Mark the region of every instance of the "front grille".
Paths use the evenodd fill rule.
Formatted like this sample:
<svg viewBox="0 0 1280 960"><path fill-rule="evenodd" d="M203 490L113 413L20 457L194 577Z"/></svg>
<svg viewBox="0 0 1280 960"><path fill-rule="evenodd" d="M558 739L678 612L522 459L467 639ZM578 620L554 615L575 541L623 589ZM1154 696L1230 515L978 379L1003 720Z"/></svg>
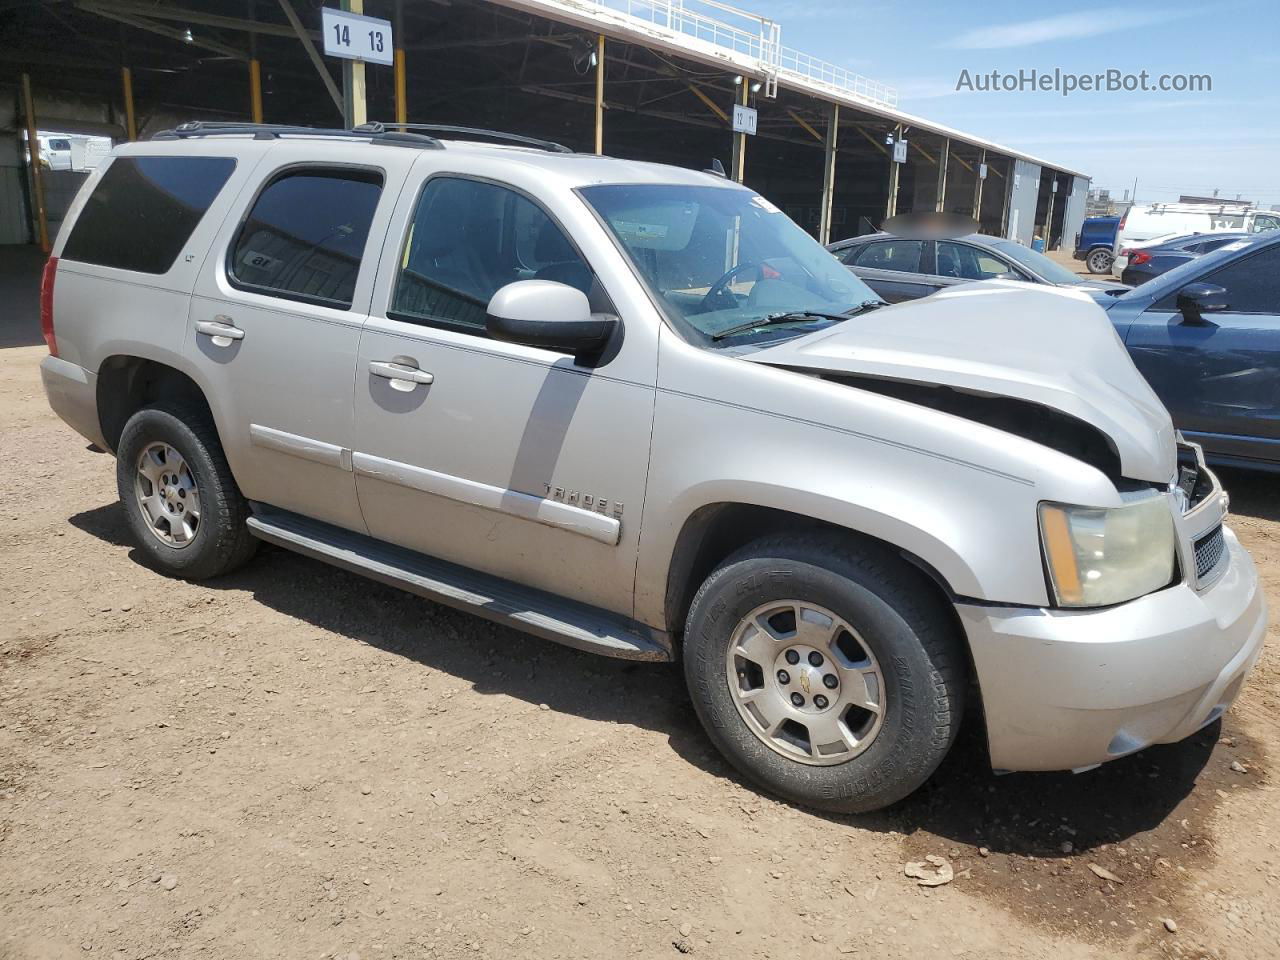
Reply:
<svg viewBox="0 0 1280 960"><path fill-rule="evenodd" d="M1226 546L1222 527L1220 523L1212 530L1195 541L1194 548L1197 580L1202 581L1219 566L1226 556Z"/></svg>

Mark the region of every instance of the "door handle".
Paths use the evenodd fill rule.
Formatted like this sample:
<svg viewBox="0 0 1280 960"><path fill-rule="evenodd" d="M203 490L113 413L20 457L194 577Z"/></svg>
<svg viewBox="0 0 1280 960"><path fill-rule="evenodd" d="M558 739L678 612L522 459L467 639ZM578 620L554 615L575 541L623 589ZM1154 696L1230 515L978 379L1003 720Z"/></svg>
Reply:
<svg viewBox="0 0 1280 960"><path fill-rule="evenodd" d="M369 371L372 375L391 380L405 381L414 384L431 385L434 380L433 375L416 367L411 367L400 363L379 361L370 361L369 366Z"/></svg>
<svg viewBox="0 0 1280 960"><path fill-rule="evenodd" d="M245 335L244 331L234 325L228 317L219 315L212 321L196 321L195 328L197 332L211 337L216 345L225 347L230 345L232 341L243 340Z"/></svg>

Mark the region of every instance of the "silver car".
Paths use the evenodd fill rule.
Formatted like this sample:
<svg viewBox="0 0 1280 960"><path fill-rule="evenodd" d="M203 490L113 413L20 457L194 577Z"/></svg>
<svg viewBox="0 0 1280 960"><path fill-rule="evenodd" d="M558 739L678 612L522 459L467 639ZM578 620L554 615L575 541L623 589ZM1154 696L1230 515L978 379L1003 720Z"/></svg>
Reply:
<svg viewBox="0 0 1280 960"><path fill-rule="evenodd" d="M998 280L955 288L918 302L888 306L767 199L712 174L566 152L539 142L485 144L370 128L346 132L188 125L144 143L123 145L88 179L64 223L44 279L45 387L54 411L86 438L115 453L120 499L141 551L161 573L200 580L244 565L261 539L543 637L619 658L682 661L691 698L710 738L745 775L787 799L831 811L868 811L897 801L924 783L948 751L965 713L986 727L992 766L1008 770L1082 769L1196 732L1230 707L1261 648L1266 615L1253 564L1226 524L1227 496L1133 366L1103 312L1083 293Z"/></svg>

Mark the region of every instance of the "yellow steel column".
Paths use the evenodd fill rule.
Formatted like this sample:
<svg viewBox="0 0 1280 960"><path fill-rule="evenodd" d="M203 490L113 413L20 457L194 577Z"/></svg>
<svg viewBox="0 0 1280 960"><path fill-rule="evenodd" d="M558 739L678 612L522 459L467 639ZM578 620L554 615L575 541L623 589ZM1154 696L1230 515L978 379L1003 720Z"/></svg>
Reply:
<svg viewBox="0 0 1280 960"><path fill-rule="evenodd" d="M249 61L249 68L251 111L251 119L253 123L263 123L263 112L260 62L255 58Z"/></svg>
<svg viewBox="0 0 1280 960"><path fill-rule="evenodd" d="M596 86L595 109L595 152L598 156L603 154L604 93L605 65L605 35L598 35L597 43Z"/></svg>
<svg viewBox="0 0 1280 960"><path fill-rule="evenodd" d="M124 66L121 69L122 84L126 123L126 133L130 141L137 141L137 134L131 72L130 67Z"/></svg>
<svg viewBox="0 0 1280 960"><path fill-rule="evenodd" d="M34 231L42 252L48 254L50 250L40 157L39 141L30 83L29 74L23 73L21 79L25 117L27 129L29 159L33 181Z"/></svg>
<svg viewBox="0 0 1280 960"><path fill-rule="evenodd" d="M404 45L403 8L403 0L395 0L393 32L394 36L394 60L393 64L395 99L395 118L397 123L407 123L407 102L406 57Z"/></svg>
<svg viewBox="0 0 1280 960"><path fill-rule="evenodd" d="M249 77L251 122L258 124L263 123L263 115L260 62L258 58L257 33L251 30L249 34ZM247 17L250 22L256 21L256 5L255 0L247 0Z"/></svg>

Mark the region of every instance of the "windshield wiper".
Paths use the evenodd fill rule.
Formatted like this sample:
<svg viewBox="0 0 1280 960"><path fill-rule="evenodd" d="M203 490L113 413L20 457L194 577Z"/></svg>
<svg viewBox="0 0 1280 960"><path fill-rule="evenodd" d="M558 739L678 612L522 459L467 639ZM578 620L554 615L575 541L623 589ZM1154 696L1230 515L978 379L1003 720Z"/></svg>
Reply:
<svg viewBox="0 0 1280 960"><path fill-rule="evenodd" d="M813 320L827 320L838 322L849 319L849 314L833 314L807 310L775 313L753 321L743 323L711 335L710 340L717 341L742 333L772 325Z"/></svg>

